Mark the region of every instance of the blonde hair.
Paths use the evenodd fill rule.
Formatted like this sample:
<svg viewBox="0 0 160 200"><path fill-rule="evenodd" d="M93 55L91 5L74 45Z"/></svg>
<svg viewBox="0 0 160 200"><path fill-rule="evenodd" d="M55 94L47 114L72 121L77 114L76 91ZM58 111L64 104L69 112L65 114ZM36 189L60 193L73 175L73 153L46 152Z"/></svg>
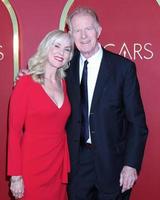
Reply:
<svg viewBox="0 0 160 200"><path fill-rule="evenodd" d="M66 40L64 39L69 39L69 40L71 44L71 54L68 62L72 59L74 48L74 42L72 36L68 33L61 30L55 30L50 32L44 37L44 38L39 45L36 53L29 59L28 63L29 73L35 81L41 83L39 84L43 84L44 82L45 65L47 62L48 54L50 47L52 47L56 40L59 39ZM69 64L67 62L66 64L57 70L57 71L59 78L64 78L65 76L65 71L69 66Z"/></svg>
<svg viewBox="0 0 160 200"><path fill-rule="evenodd" d="M100 25L99 19L95 11L89 8L82 7L78 7L80 8L76 8L67 18L66 23L67 24L70 31L72 31L72 26L71 21L74 16L78 14L88 15L92 17L93 17L93 18L98 26Z"/></svg>

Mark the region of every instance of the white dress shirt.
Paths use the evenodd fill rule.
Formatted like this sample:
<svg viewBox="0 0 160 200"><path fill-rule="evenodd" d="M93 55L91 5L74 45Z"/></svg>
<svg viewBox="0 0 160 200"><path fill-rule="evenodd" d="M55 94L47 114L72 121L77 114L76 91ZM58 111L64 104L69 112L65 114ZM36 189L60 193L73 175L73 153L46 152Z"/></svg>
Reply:
<svg viewBox="0 0 160 200"><path fill-rule="evenodd" d="M87 84L88 86L88 116L89 116L92 100L94 91L99 70L103 54L103 51L101 46L99 43L99 50L91 57L87 59L88 61L88 66L87 64L88 70L88 80ZM79 69L79 73L80 79L79 79L81 82L82 74L83 70L84 62L86 59L81 53L79 63L80 68ZM88 138L87 143L91 143L90 128L89 129L89 140Z"/></svg>

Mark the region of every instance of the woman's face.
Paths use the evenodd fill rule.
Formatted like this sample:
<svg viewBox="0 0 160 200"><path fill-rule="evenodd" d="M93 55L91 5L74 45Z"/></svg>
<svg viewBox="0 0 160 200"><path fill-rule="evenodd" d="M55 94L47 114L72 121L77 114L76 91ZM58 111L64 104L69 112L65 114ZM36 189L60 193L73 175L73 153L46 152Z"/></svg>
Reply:
<svg viewBox="0 0 160 200"><path fill-rule="evenodd" d="M49 49L48 57L48 61L50 65L56 68L59 68L63 66L70 60L72 49L71 43L69 39L68 38L64 38L62 39L58 39L54 42L53 46Z"/></svg>

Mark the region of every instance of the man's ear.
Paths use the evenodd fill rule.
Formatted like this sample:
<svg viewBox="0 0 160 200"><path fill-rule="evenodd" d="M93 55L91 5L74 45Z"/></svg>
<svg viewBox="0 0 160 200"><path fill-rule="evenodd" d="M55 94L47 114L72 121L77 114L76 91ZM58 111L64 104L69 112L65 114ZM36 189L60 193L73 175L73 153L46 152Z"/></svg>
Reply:
<svg viewBox="0 0 160 200"><path fill-rule="evenodd" d="M102 27L99 25L97 28L97 37L98 39L102 31Z"/></svg>

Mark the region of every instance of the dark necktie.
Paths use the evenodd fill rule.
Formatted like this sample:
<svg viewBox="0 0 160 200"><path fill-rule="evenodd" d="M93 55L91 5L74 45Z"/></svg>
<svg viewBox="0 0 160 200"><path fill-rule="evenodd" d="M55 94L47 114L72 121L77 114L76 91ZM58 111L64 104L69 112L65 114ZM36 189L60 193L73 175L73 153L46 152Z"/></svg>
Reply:
<svg viewBox="0 0 160 200"><path fill-rule="evenodd" d="M86 143L87 139L88 141L89 135L89 130L88 126L89 124L88 119L89 121L88 116L88 94L87 79L88 75L87 66L88 62L89 61L85 60L84 65L82 76L80 87L81 95L81 138L82 142Z"/></svg>

